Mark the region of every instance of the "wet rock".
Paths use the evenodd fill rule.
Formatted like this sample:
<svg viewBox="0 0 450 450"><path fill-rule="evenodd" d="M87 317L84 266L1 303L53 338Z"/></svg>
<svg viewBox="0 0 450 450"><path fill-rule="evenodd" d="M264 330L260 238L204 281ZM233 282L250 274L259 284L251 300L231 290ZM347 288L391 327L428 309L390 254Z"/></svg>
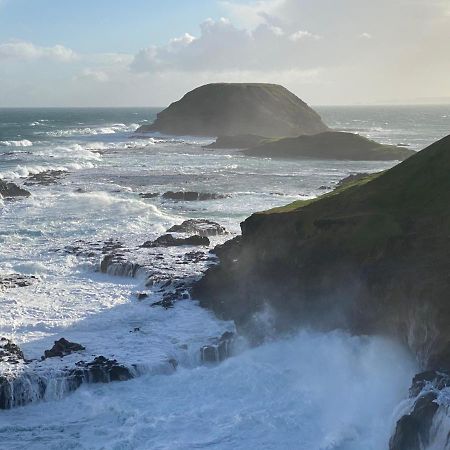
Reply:
<svg viewBox="0 0 450 450"><path fill-rule="evenodd" d="M137 292L135 295L138 301L139 300L143 300L149 297L149 295L147 293L143 292Z"/></svg>
<svg viewBox="0 0 450 450"><path fill-rule="evenodd" d="M226 229L218 223L205 219L190 219L186 220L179 225L175 225L166 231L169 233L173 232L182 233L194 233L200 236L215 236L228 234L227 233Z"/></svg>
<svg viewBox="0 0 450 450"><path fill-rule="evenodd" d="M19 197L28 197L31 195L30 192L22 188L15 184L10 182L6 182L0 179L0 198L2 197L6 198Z"/></svg>
<svg viewBox="0 0 450 450"><path fill-rule="evenodd" d="M418 398L415 402L410 414L403 416L397 423L395 432L390 441L389 450L421 450L428 445L430 436L430 431L434 416L439 407L435 401L438 395L434 392L428 392Z"/></svg>
<svg viewBox="0 0 450 450"><path fill-rule="evenodd" d="M205 236L195 235L185 238L176 238L171 234L167 234L159 237L153 241L148 241L143 244L143 247L162 247L185 246L209 246L211 241Z"/></svg>
<svg viewBox="0 0 450 450"><path fill-rule="evenodd" d="M440 406L436 401L439 392L450 385L450 376L448 373L429 370L416 375L413 379L412 385L410 389L410 397L415 399L412 407L409 413L401 417L398 421L393 435L390 440L390 450L421 450L426 447L430 442L430 433L435 415Z"/></svg>
<svg viewBox="0 0 450 450"><path fill-rule="evenodd" d="M183 258L185 262L190 263L192 262L197 263L201 261L206 261L210 259L210 255L206 254L205 252L197 251L192 251L194 252L189 252L184 255Z"/></svg>
<svg viewBox="0 0 450 450"><path fill-rule="evenodd" d="M431 370L417 374L413 379L412 384L409 392L411 398L417 397L427 386L431 386L437 390L441 390L446 387L450 386L450 377L448 373Z"/></svg>
<svg viewBox="0 0 450 450"><path fill-rule="evenodd" d="M226 331L221 337L217 339L212 343L204 346L200 349L201 357L202 362L220 362L226 359L231 355L232 349L235 339L235 333Z"/></svg>
<svg viewBox="0 0 450 450"><path fill-rule="evenodd" d="M70 376L75 380L81 384L82 382L97 383L105 383L113 381L125 381L135 377L129 368L117 362L117 360L111 360L99 355L92 362L88 363L81 361L77 363L78 368L71 371Z"/></svg>
<svg viewBox="0 0 450 450"><path fill-rule="evenodd" d="M161 194L158 193L140 193L139 196L144 199L149 199L157 197Z"/></svg>
<svg viewBox="0 0 450 450"><path fill-rule="evenodd" d="M70 342L64 338L62 338L54 342L54 346L49 350L45 350L43 359L55 357L63 357L75 352L82 351L86 348L77 343Z"/></svg>
<svg viewBox="0 0 450 450"><path fill-rule="evenodd" d="M202 192L190 191L178 191L176 192L170 191L163 193L162 198L167 199L178 201L202 201L220 199L226 198L227 196L222 194L206 193Z"/></svg>
<svg viewBox="0 0 450 450"><path fill-rule="evenodd" d="M68 172L60 170L50 170L35 174L28 177L27 181L25 181L24 185L34 185L32 184L47 185L56 184L62 177L66 176Z"/></svg>
<svg viewBox="0 0 450 450"><path fill-rule="evenodd" d="M0 362L5 362L9 363L16 364L21 361L24 361L24 357L23 353L20 348L20 347L10 340L6 338L2 337L0 340Z"/></svg>
<svg viewBox="0 0 450 450"><path fill-rule="evenodd" d="M0 275L0 291L13 288L25 287L31 285L39 279L35 276L30 275L12 274L6 275Z"/></svg>
<svg viewBox="0 0 450 450"><path fill-rule="evenodd" d="M138 271L142 268L139 264L132 262L126 260L123 255L113 254L108 254L103 257L100 264L100 272L111 275L118 276L135 277L138 273Z"/></svg>

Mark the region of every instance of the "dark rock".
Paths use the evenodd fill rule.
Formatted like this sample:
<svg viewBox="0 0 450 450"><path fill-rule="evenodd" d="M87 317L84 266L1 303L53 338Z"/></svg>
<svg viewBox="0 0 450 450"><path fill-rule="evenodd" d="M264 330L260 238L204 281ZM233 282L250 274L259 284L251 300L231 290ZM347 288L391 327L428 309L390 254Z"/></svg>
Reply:
<svg viewBox="0 0 450 450"><path fill-rule="evenodd" d="M142 267L140 264L128 261L122 255L113 253L104 256L100 263L100 271L103 273L115 276L134 277L136 276Z"/></svg>
<svg viewBox="0 0 450 450"><path fill-rule="evenodd" d="M171 191L163 193L162 198L167 199L178 201L203 201L221 199L228 197L222 194L206 193L202 193L193 191L179 191L175 192Z"/></svg>
<svg viewBox="0 0 450 450"><path fill-rule="evenodd" d="M82 382L99 383L107 383L113 381L123 381L128 380L134 377L134 375L129 368L118 363L117 360L111 360L99 355L92 362L88 363L81 361L77 363L78 368L71 371L69 376L76 380L81 384Z"/></svg>
<svg viewBox="0 0 450 450"><path fill-rule="evenodd" d="M25 181L24 185L34 185L32 184L47 185L56 184L60 179L68 174L68 172L60 170L50 170L35 174L28 177L27 181Z"/></svg>
<svg viewBox="0 0 450 450"><path fill-rule="evenodd" d="M395 432L390 441L389 450L421 450L429 444L430 436L430 431L435 414L439 407L436 402L437 394L433 391L420 396L415 402L410 414L401 417L397 423Z"/></svg>
<svg viewBox="0 0 450 450"><path fill-rule="evenodd" d="M189 252L184 254L183 258L186 263L190 263L192 262L197 263L201 261L208 261L211 257L206 253L199 251L192 251L194 252Z"/></svg>
<svg viewBox="0 0 450 450"><path fill-rule="evenodd" d="M319 115L305 103L282 86L272 84L254 83L220 83L205 85L193 90L158 114L156 121L150 125L143 125L136 132L157 132L180 135L223 136L252 134L272 137L289 136L297 136L301 134L313 134L328 130Z"/></svg>
<svg viewBox="0 0 450 450"><path fill-rule="evenodd" d="M10 340L3 337L0 340L0 362L5 362L15 364L21 361L24 361L24 356L19 346L18 346Z"/></svg>
<svg viewBox="0 0 450 450"><path fill-rule="evenodd" d="M139 300L143 300L149 297L149 295L147 293L143 292L139 292L135 294L137 299Z"/></svg>
<svg viewBox="0 0 450 450"><path fill-rule="evenodd" d="M201 359L204 362L220 362L230 357L235 339L235 334L231 332L225 332L220 338L216 339L210 344L204 346L200 349Z"/></svg>
<svg viewBox="0 0 450 450"><path fill-rule="evenodd" d="M172 234L167 234L159 237L153 241L148 241L142 245L145 247L161 247L184 246L209 246L211 241L205 236L196 235L185 238L175 238Z"/></svg>
<svg viewBox="0 0 450 450"><path fill-rule="evenodd" d="M152 307L156 307L159 306L165 309L170 309L174 307L174 299L170 298L166 298L159 301L155 302L151 304Z"/></svg>
<svg viewBox="0 0 450 450"><path fill-rule="evenodd" d="M159 196L161 194L157 193L140 193L139 195L141 198L148 199L154 198Z"/></svg>
<svg viewBox="0 0 450 450"><path fill-rule="evenodd" d="M45 350L43 359L55 357L63 357L75 352L82 351L86 348L77 343L70 342L65 339L66 338L62 338L54 342L54 346L49 350Z"/></svg>
<svg viewBox="0 0 450 450"><path fill-rule="evenodd" d="M29 286L38 281L38 277L30 275L12 274L8 275L0 275L0 291L13 288L16 288Z"/></svg>
<svg viewBox="0 0 450 450"><path fill-rule="evenodd" d="M227 233L226 229L218 223L205 219L190 219L186 220L179 225L175 225L166 231L169 233L175 232L180 233L187 233L191 234L194 233L201 236L215 236L228 234Z"/></svg>
<svg viewBox="0 0 450 450"><path fill-rule="evenodd" d="M15 184L10 182L6 182L0 179L0 198L5 197L3 198L20 197L28 197L31 195L30 192L22 188Z"/></svg>

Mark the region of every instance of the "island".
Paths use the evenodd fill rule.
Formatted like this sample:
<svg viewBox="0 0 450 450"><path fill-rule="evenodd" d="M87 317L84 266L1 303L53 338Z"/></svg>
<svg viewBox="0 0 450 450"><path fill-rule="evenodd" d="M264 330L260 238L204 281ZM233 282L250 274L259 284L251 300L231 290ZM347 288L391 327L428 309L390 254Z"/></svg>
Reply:
<svg viewBox="0 0 450 450"><path fill-rule="evenodd" d="M270 137L292 137L304 134L313 134L327 131L328 127L323 122L320 116L302 100L282 86L274 84L256 83L215 83L201 86L188 93L158 114L154 123L139 127L136 133L151 132L158 132L171 135L220 136L252 134Z"/></svg>
<svg viewBox="0 0 450 450"><path fill-rule="evenodd" d="M216 141L203 148L210 149L244 149L242 153L249 156L285 159L315 159L365 161L402 161L416 153L414 150L399 146L381 144L367 138L354 133L335 131L328 131L322 133L283 138L269 138L253 135L219 136Z"/></svg>

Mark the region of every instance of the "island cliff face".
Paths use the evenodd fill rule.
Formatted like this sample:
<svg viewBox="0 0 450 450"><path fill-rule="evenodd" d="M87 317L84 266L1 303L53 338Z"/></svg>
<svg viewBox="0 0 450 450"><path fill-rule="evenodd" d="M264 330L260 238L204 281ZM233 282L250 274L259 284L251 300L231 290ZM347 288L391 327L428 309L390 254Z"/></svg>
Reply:
<svg viewBox="0 0 450 450"><path fill-rule="evenodd" d="M209 269L192 293L203 306L210 308L221 317L234 320L240 330L257 339L262 330L258 312L269 312L274 330L287 330L300 324L308 324L323 329L343 328L359 334L379 333L400 339L416 354L422 366L428 369L450 369L450 135L386 172L349 183L315 200L295 202L285 207L253 215L241 224L243 235L215 249L221 263Z"/></svg>
<svg viewBox="0 0 450 450"><path fill-rule="evenodd" d="M281 137L320 133L328 129L317 113L295 95L280 85L256 83L220 83L201 86L188 93L180 100L171 104L168 108L159 113L156 120L153 124L140 127L137 132L159 132L167 134L182 135L213 136L252 134L270 137Z"/></svg>

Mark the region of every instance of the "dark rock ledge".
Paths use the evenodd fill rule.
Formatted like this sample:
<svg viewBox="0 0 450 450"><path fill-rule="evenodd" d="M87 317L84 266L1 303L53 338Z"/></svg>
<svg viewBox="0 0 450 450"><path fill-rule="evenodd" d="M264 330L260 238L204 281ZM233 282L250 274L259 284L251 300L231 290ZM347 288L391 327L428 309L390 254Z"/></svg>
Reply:
<svg viewBox="0 0 450 450"><path fill-rule="evenodd" d="M112 360L99 355L89 362L81 361L77 362L73 368L65 367L52 374L33 370L30 365L35 361L26 360L20 348L11 341L5 338L0 338L0 363L5 363L11 368L0 375L0 409L8 409L28 404L45 398L47 390L52 382L61 383L66 392L75 391L82 383L105 383L113 381L122 381L131 379L137 375L136 366L127 367L116 360ZM74 351L79 351L85 348L79 344L71 343L63 338L55 342L54 348L45 352L47 358L66 356ZM21 365L23 370L15 371L14 367Z"/></svg>

